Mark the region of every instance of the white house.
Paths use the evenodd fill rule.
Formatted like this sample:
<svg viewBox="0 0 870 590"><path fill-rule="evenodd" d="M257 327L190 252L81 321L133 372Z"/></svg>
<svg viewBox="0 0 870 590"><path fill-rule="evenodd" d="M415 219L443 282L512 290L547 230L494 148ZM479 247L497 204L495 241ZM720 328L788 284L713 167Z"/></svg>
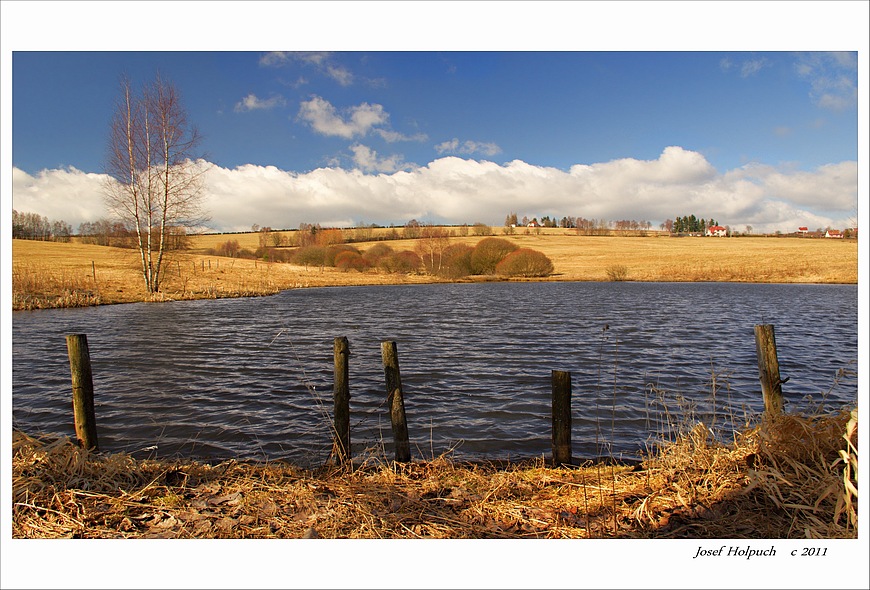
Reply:
<svg viewBox="0 0 870 590"><path fill-rule="evenodd" d="M705 235L709 237L727 237L727 229L726 227L715 225L717 226L711 226L706 229Z"/></svg>
<svg viewBox="0 0 870 590"><path fill-rule="evenodd" d="M828 229L826 232L824 237L829 238L836 238L840 239L844 238L844 236L840 230L832 229Z"/></svg>

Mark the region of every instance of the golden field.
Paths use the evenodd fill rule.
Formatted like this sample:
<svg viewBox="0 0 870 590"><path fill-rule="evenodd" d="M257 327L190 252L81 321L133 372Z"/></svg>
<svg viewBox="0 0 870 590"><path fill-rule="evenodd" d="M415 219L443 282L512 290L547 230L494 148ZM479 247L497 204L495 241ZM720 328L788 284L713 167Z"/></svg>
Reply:
<svg viewBox="0 0 870 590"><path fill-rule="evenodd" d="M554 264L554 273L543 281L608 281L614 269L620 269L623 280L667 282L706 281L785 283L858 283L858 241L783 237L746 237L730 238L672 237L656 234L647 237L581 236L564 229L550 229L535 233L519 232L509 236L494 234L546 254ZM168 300L267 295L291 288L380 284L405 284L438 282L444 279L420 274L388 274L374 270L363 272L300 266L210 255L206 252L229 240L237 240L242 248L257 249L260 234L252 233L193 236L191 250L170 253L164 262L165 278L159 299ZM81 244L12 240L13 266L12 271L13 309L25 309L133 302L147 300L136 250ZM415 249L415 240L399 239L386 242L396 251ZM475 245L482 236L456 236L450 240ZM379 241L354 242L362 252ZM345 235L353 238L351 229Z"/></svg>

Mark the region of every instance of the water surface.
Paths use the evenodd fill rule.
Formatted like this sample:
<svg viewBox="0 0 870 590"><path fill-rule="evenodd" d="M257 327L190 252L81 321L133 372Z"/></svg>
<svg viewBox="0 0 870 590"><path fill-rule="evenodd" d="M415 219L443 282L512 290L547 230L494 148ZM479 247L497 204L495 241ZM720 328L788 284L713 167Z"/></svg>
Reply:
<svg viewBox="0 0 870 590"><path fill-rule="evenodd" d="M753 326L762 323L774 324L788 410L807 408L827 397L833 406L857 399L857 285L787 285L715 283L504 283L353 287L288 290L272 297L137 304L13 313L13 424L24 431L73 435L69 367L64 336L71 333L88 334L94 378L98 435L102 450L163 457L286 459L310 466L326 462L331 448L333 338L346 335L350 344L351 434L354 454L392 457L392 440L379 342L397 341L413 458L429 458L447 452L460 459L503 459L550 455L551 370L572 372L573 453L580 458L614 454L629 459L688 418L726 429L762 411Z"/></svg>

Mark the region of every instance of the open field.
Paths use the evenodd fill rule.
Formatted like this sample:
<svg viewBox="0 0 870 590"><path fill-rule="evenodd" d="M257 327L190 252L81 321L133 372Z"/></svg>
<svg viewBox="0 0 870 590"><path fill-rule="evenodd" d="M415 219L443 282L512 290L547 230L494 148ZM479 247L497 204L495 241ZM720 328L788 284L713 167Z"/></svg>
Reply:
<svg viewBox="0 0 870 590"><path fill-rule="evenodd" d="M554 274L544 280L571 281L608 281L616 270L624 281L712 281L802 283L858 283L858 240L755 237L725 238L579 236L564 229L551 229L536 233L501 236L525 247L543 252L554 262ZM362 272L300 266L210 255L208 251L233 238L244 248L255 250L259 244L258 233L194 236L190 251L170 252L165 263L165 279L159 300L269 295L289 288L378 284L403 284L437 282L444 280L421 274L388 274L372 270ZM82 244L13 240L13 309L121 303L147 300L136 250ZM399 239L386 241L396 251L415 249L416 240ZM452 241L473 245L483 238L479 236L454 237ZM352 244L363 252L380 240Z"/></svg>

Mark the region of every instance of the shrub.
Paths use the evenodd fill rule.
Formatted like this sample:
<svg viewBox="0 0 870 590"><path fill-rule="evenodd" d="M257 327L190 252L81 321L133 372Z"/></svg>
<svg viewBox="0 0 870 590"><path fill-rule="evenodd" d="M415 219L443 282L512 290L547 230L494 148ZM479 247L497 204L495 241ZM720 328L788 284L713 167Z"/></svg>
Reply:
<svg viewBox="0 0 870 590"><path fill-rule="evenodd" d="M382 259L379 266L387 272L394 273L404 273L406 274L418 272L422 264L422 260L420 256L414 252L409 250L399 252L395 253Z"/></svg>
<svg viewBox="0 0 870 590"><path fill-rule="evenodd" d="M546 255L536 250L525 248L519 248L506 256L496 267L496 273L500 275L512 277L545 277L552 273L554 269L552 262Z"/></svg>
<svg viewBox="0 0 870 590"><path fill-rule="evenodd" d="M336 259L339 254L343 252L353 252L357 254L360 254L359 250L355 247L347 244L339 244L326 247L324 253L324 266L336 266Z"/></svg>
<svg viewBox="0 0 870 590"><path fill-rule="evenodd" d="M475 247L471 255L471 268L472 274L494 274L497 264L503 260L507 255L519 248L516 244L505 239L494 237L483 238Z"/></svg>
<svg viewBox="0 0 870 590"><path fill-rule="evenodd" d="M364 271L370 266L358 251L350 250L342 250L335 255L334 264L336 268L345 272L349 270Z"/></svg>
<svg viewBox="0 0 870 590"><path fill-rule="evenodd" d="M215 254L219 256L236 257L239 253L241 249L240 245L238 240L233 239L225 242L219 245L215 250Z"/></svg>
<svg viewBox="0 0 870 590"><path fill-rule="evenodd" d="M314 246L305 246L300 248L296 251L293 259L296 264L303 265L307 268L309 265L316 266L323 266L325 259L325 248Z"/></svg>
<svg viewBox="0 0 870 590"><path fill-rule="evenodd" d="M438 275L447 278L454 279L464 277L471 274L471 258L474 248L466 244L454 244L447 247L444 251L442 257L442 265Z"/></svg>
<svg viewBox="0 0 870 590"><path fill-rule="evenodd" d="M289 250L267 246L260 246L254 253L255 257L267 262L290 262L295 259L295 255Z"/></svg>
<svg viewBox="0 0 870 590"><path fill-rule="evenodd" d="M607 278L611 281L623 281L627 280L628 276L628 268L623 265L612 265L606 269Z"/></svg>
<svg viewBox="0 0 870 590"><path fill-rule="evenodd" d="M479 236L489 236L493 235L492 227L477 221L473 226L474 235Z"/></svg>
<svg viewBox="0 0 870 590"><path fill-rule="evenodd" d="M392 247L383 243L378 243L362 253L363 257L370 266L374 267L379 266L381 260L395 253Z"/></svg>

